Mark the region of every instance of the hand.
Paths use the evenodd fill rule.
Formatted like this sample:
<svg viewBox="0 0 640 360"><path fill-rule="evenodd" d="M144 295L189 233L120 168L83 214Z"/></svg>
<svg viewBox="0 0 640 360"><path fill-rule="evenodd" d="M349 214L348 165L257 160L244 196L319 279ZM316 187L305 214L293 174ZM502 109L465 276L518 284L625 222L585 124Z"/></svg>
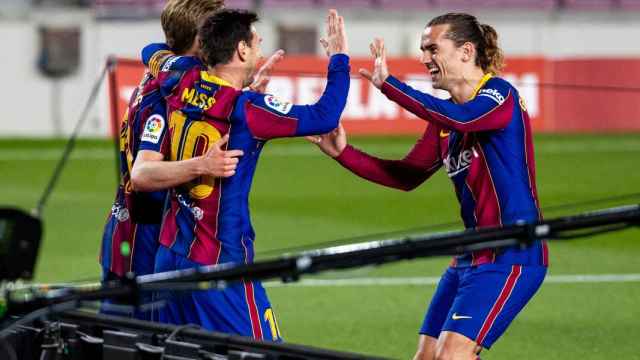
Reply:
<svg viewBox="0 0 640 360"><path fill-rule="evenodd" d="M382 85L385 81L389 75L389 73L386 58L386 49L384 45L384 40L380 38L376 38L373 43L370 44L370 50L375 59L374 62L374 69L372 73L365 69L360 69L359 72L363 77L371 82L375 86L380 89Z"/></svg>
<svg viewBox="0 0 640 360"><path fill-rule="evenodd" d="M348 54L348 44L343 17L338 15L337 11L334 9L330 9L327 17L326 36L320 39L320 41L328 57L339 53Z"/></svg>
<svg viewBox="0 0 640 360"><path fill-rule="evenodd" d="M205 154L200 157L203 165L202 175L224 178L229 177L234 175L240 156L243 156L243 150L224 150L224 145L229 141L229 135L227 134L217 141L209 148Z"/></svg>
<svg viewBox="0 0 640 360"><path fill-rule="evenodd" d="M279 49L263 64L255 75L252 84L249 85L249 90L261 93L266 93L266 88L270 80L270 76L271 72L275 66L279 61L283 59L284 55L284 50Z"/></svg>
<svg viewBox="0 0 640 360"><path fill-rule="evenodd" d="M326 154L333 158L335 158L339 156L345 148L347 144L347 139L346 132L341 124L339 124L338 128L329 133L323 135L313 136L307 136L306 139L315 144Z"/></svg>

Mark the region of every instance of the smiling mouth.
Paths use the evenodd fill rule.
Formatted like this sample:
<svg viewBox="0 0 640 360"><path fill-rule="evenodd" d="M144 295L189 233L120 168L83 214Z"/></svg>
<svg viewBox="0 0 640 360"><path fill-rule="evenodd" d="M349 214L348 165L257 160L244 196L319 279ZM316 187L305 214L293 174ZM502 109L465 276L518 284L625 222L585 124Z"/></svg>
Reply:
<svg viewBox="0 0 640 360"><path fill-rule="evenodd" d="M433 78L441 73L439 69L435 66L427 66L428 70L428 71Z"/></svg>

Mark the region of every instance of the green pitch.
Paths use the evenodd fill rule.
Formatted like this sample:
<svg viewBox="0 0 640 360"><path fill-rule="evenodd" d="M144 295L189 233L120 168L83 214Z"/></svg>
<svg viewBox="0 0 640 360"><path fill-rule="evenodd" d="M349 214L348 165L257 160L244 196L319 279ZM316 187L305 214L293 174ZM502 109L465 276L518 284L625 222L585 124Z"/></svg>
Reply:
<svg viewBox="0 0 640 360"><path fill-rule="evenodd" d="M332 241L401 230L432 231L431 225L458 221L458 208L451 183L441 171L414 192L405 193L366 182L352 175L303 140L275 141L266 146L257 171L251 198L252 216L257 235L256 248L259 259L277 255L294 247L323 247ZM547 283L497 344L482 356L487 359L640 359L637 343L640 338L640 282ZM301 286L290 285L268 288L284 338L290 342L405 359L413 355L419 326L435 285ZM97 262L101 232L115 192L115 168L112 145L105 141L81 141L45 209L45 233L37 269L37 281L46 282L99 279L99 268ZM630 202L639 202L640 198L587 205L559 207L564 204L640 192L640 135L619 136L536 136L536 148L539 191L546 218ZM593 274L640 274L640 233L637 229L580 240L550 244L550 275ZM63 141L25 140L1 140L0 145L0 204L30 208L34 207L62 150ZM433 258L371 268L325 274L312 279L438 277L447 265L449 258ZM413 143L413 138L352 138L355 145L372 153L391 158L403 157ZM379 238L371 235L357 241Z"/></svg>

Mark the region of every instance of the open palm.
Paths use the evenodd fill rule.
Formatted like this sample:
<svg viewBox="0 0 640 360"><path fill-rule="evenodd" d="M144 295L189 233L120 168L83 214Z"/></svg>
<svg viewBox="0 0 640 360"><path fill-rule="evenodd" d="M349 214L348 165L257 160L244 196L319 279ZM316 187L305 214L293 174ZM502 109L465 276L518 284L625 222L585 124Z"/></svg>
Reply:
<svg viewBox="0 0 640 360"><path fill-rule="evenodd" d="M376 38L370 45L370 51L374 58L374 64L373 73L365 69L360 69L359 72L361 75L372 83L379 89L389 75L386 57L386 50L384 44L384 40L380 38Z"/></svg>

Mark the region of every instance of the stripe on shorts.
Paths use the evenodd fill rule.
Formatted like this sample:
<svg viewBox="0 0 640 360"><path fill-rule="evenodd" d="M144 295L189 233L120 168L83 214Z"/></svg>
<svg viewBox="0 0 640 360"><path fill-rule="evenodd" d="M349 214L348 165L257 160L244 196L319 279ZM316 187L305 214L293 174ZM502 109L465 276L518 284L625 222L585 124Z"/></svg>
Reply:
<svg viewBox="0 0 640 360"><path fill-rule="evenodd" d="M248 281L244 281L245 293L252 328L253 336L256 340L263 340L263 337L261 325L259 313L256 303L254 293L253 283Z"/></svg>
<svg viewBox="0 0 640 360"><path fill-rule="evenodd" d="M513 265L512 270L505 284L502 289L500 294L484 322L476 338L476 343L482 346L482 344L498 316L504 307L517 283L522 271L522 265Z"/></svg>

